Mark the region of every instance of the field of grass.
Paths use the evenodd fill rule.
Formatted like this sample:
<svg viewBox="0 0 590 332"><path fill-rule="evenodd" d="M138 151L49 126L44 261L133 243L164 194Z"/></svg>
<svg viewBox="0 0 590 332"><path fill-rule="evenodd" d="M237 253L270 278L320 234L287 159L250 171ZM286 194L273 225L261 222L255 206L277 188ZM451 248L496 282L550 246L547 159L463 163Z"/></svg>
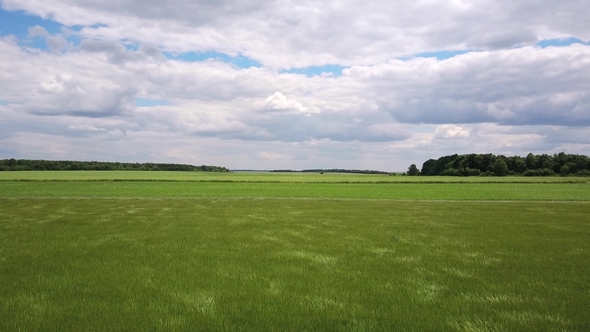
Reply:
<svg viewBox="0 0 590 332"><path fill-rule="evenodd" d="M408 183L421 182L440 183L457 182L462 183L466 182L485 183L489 182L510 183L590 183L590 178L586 177L484 177L477 176L471 177L429 176L403 176L399 174L395 176L383 175L328 173L323 174L311 173L292 173L250 172L220 173L196 172L170 172L124 171L16 171L14 172L0 172L0 181L122 181L156 181L209 182L287 182L298 183L302 182L309 183L367 183L394 182Z"/></svg>
<svg viewBox="0 0 590 332"><path fill-rule="evenodd" d="M307 180L282 183L263 173L264 181L205 182L179 179L194 173L177 175L174 181L76 181L78 174L64 174L60 181L49 175L37 181L0 180L0 331L118 331L139 330L162 331L501 331L590 331L590 183L571 183L379 183L320 183L312 179L327 175L301 175Z"/></svg>
<svg viewBox="0 0 590 332"><path fill-rule="evenodd" d="M274 197L297 198L336 198L369 199L422 200L457 200L572 201L590 201L590 183L447 183L389 183L355 183L351 184L335 183L296 183L202 182L99 181L87 182L68 181L62 182L7 181L0 181L0 197L175 197Z"/></svg>

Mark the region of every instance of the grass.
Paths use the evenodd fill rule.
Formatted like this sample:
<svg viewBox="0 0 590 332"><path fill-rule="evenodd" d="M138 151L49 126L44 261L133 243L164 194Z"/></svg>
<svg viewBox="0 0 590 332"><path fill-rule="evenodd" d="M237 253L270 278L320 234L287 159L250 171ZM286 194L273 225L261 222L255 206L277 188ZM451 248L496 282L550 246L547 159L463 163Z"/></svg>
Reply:
<svg viewBox="0 0 590 332"><path fill-rule="evenodd" d="M99 181L87 182L70 181L50 182L17 181L0 181L0 197L29 197L33 196L56 197L256 197L340 198L369 199L424 200L527 200L590 201L590 183L484 183L450 183L446 184L434 183L396 183L386 184L356 183L352 184L332 183L298 183L202 182Z"/></svg>
<svg viewBox="0 0 590 332"><path fill-rule="evenodd" d="M313 173L282 173L260 172L215 173L201 172L172 172L124 171L17 171L13 172L0 172L0 181L142 181L171 181L194 182L256 182L329 183L413 183L418 182L441 183L485 183L489 182L498 183L563 183L590 183L590 178L584 177L485 177L415 176L352 174L330 173L321 174Z"/></svg>
<svg viewBox="0 0 590 332"><path fill-rule="evenodd" d="M590 331L590 221L590 185L586 179L545 178L482 178L505 183L469 183L471 178L445 178L427 183L371 183L403 177L331 174L226 174L146 172L0 172L0 331L117 331L138 330L161 331L392 331ZM122 181L127 174L134 181Z"/></svg>
<svg viewBox="0 0 590 332"><path fill-rule="evenodd" d="M481 202L406 202L359 200L318 200L186 198L115 199L111 198L2 198L0 202L0 330L121 331L125 330L296 331L326 330L343 331L393 330L488 331L588 330L590 299L590 227L587 217L590 212L589 203Z"/></svg>

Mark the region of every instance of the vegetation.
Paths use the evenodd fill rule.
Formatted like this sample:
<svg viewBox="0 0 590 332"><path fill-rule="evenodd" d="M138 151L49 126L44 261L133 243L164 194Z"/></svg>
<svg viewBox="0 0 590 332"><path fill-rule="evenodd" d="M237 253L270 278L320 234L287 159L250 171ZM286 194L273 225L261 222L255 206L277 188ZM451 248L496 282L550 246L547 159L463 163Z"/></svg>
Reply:
<svg viewBox="0 0 590 332"><path fill-rule="evenodd" d="M131 163L109 162L87 161L61 161L41 160L5 159L0 161L0 171L31 171L35 170L39 171L52 170L90 170L111 171L115 170L138 171L194 171L217 172L228 172L229 170L224 167L203 165L197 166L182 164L150 163Z"/></svg>
<svg viewBox="0 0 590 332"><path fill-rule="evenodd" d="M587 178L556 177L542 178L511 177L473 178L294 173L239 173L96 171L29 171L0 173L0 331L116 331L139 330L162 331L396 331L545 331L590 331L590 319L585 308L590 307L590 222L590 184Z"/></svg>
<svg viewBox="0 0 590 332"><path fill-rule="evenodd" d="M411 164L408 170L407 174L411 176L413 176L420 175L420 171L415 164Z"/></svg>
<svg viewBox="0 0 590 332"><path fill-rule="evenodd" d="M440 175L463 176L494 175L498 176L511 175L538 176L550 176L557 174L564 176L572 175L579 176L590 176L590 158L584 155L566 154L562 152L551 156L546 154L536 155L530 153L524 158L519 156L507 157L502 155L484 154L474 154L445 156L436 160L432 159L424 162L421 171L421 175Z"/></svg>
<svg viewBox="0 0 590 332"><path fill-rule="evenodd" d="M395 173L391 173L382 171L372 170L365 170L343 169L309 169L300 171L288 170L285 169L281 170L273 170L269 172L290 173L294 173L298 172L307 173L343 173L366 174L380 174L395 175Z"/></svg>
<svg viewBox="0 0 590 332"><path fill-rule="evenodd" d="M224 331L381 330L462 331L469 330L590 330L589 306L590 246L589 204L581 203L404 202L363 200L201 199L26 198L0 200L0 318L0 330L118 331L129 330Z"/></svg>
<svg viewBox="0 0 590 332"><path fill-rule="evenodd" d="M96 181L86 182L70 181L64 182L0 181L0 197L176 197L237 197L266 198L271 197L294 198L390 199L397 200L492 200L535 201L590 201L590 184L586 183L414 183L309 183L237 182L178 182L156 181Z"/></svg>
<svg viewBox="0 0 590 332"><path fill-rule="evenodd" d="M203 182L254 182L277 183L404 183L588 183L589 179L585 177L576 177L572 176L564 177L555 176L543 177L466 177L432 176L425 177L391 176L376 174L356 174L326 173L320 176L316 173L239 172L174 172L162 171L156 172L134 171L14 171L10 172L0 172L0 181L128 181Z"/></svg>

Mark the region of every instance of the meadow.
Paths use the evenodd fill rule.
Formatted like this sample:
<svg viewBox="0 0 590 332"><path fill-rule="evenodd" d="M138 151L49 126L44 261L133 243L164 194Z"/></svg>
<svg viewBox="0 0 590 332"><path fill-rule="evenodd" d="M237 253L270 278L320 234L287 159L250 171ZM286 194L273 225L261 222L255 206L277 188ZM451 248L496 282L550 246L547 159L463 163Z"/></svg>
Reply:
<svg viewBox="0 0 590 332"><path fill-rule="evenodd" d="M165 172L124 172L89 174L67 172L56 174L0 175L0 331L113 331L140 330L163 331L380 331L403 330L440 331L590 331L590 191L588 179L554 178L503 178L500 183L469 183L470 178L443 178L414 183L379 183L374 175L292 174L173 174L167 178ZM126 173L135 181L122 181L120 173ZM401 176L378 177L399 180ZM23 177L44 175L37 179ZM243 177L264 179L250 181ZM482 178L491 182L498 178Z"/></svg>
<svg viewBox="0 0 590 332"><path fill-rule="evenodd" d="M590 177L517 177L513 176L503 177L480 176L464 177L440 176L403 176L399 174L393 176L380 174L374 175L367 174L335 173L320 174L316 173L249 172L218 173L202 172L179 172L157 171L152 172L140 171L11 171L9 172L0 172L0 181L153 181L176 182L265 182L274 183L278 182L295 183L590 183Z"/></svg>

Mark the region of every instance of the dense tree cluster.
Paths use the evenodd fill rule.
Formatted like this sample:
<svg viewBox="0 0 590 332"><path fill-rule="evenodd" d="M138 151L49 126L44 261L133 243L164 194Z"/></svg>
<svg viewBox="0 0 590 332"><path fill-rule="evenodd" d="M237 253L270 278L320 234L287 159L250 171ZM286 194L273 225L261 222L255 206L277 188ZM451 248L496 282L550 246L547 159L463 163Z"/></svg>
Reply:
<svg viewBox="0 0 590 332"><path fill-rule="evenodd" d="M566 154L562 152L552 156L547 154L535 155L530 153L525 157L516 156L508 157L503 155L483 154L452 155L425 161L419 174L424 175L478 176L476 175L493 175L498 176L513 175L536 176L549 176L557 174L564 176L570 175L585 176L590 176L590 158L584 155Z"/></svg>
<svg viewBox="0 0 590 332"><path fill-rule="evenodd" d="M131 163L109 162L87 161L62 161L40 160L6 159L0 161L0 171L24 171L35 170L39 171L46 170L99 170L103 171L114 170L130 170L153 171L195 171L218 172L227 172L230 170L224 167L203 165L201 166L196 166L184 164L150 163Z"/></svg>
<svg viewBox="0 0 590 332"><path fill-rule="evenodd" d="M407 174L411 176L413 176L420 175L420 171L415 164L411 164L408 170Z"/></svg>
<svg viewBox="0 0 590 332"><path fill-rule="evenodd" d="M308 169L306 170L299 171L289 170L273 170L270 172L298 172L321 173L348 173L369 174L390 174L390 173L382 171L372 170L365 170L343 169Z"/></svg>

